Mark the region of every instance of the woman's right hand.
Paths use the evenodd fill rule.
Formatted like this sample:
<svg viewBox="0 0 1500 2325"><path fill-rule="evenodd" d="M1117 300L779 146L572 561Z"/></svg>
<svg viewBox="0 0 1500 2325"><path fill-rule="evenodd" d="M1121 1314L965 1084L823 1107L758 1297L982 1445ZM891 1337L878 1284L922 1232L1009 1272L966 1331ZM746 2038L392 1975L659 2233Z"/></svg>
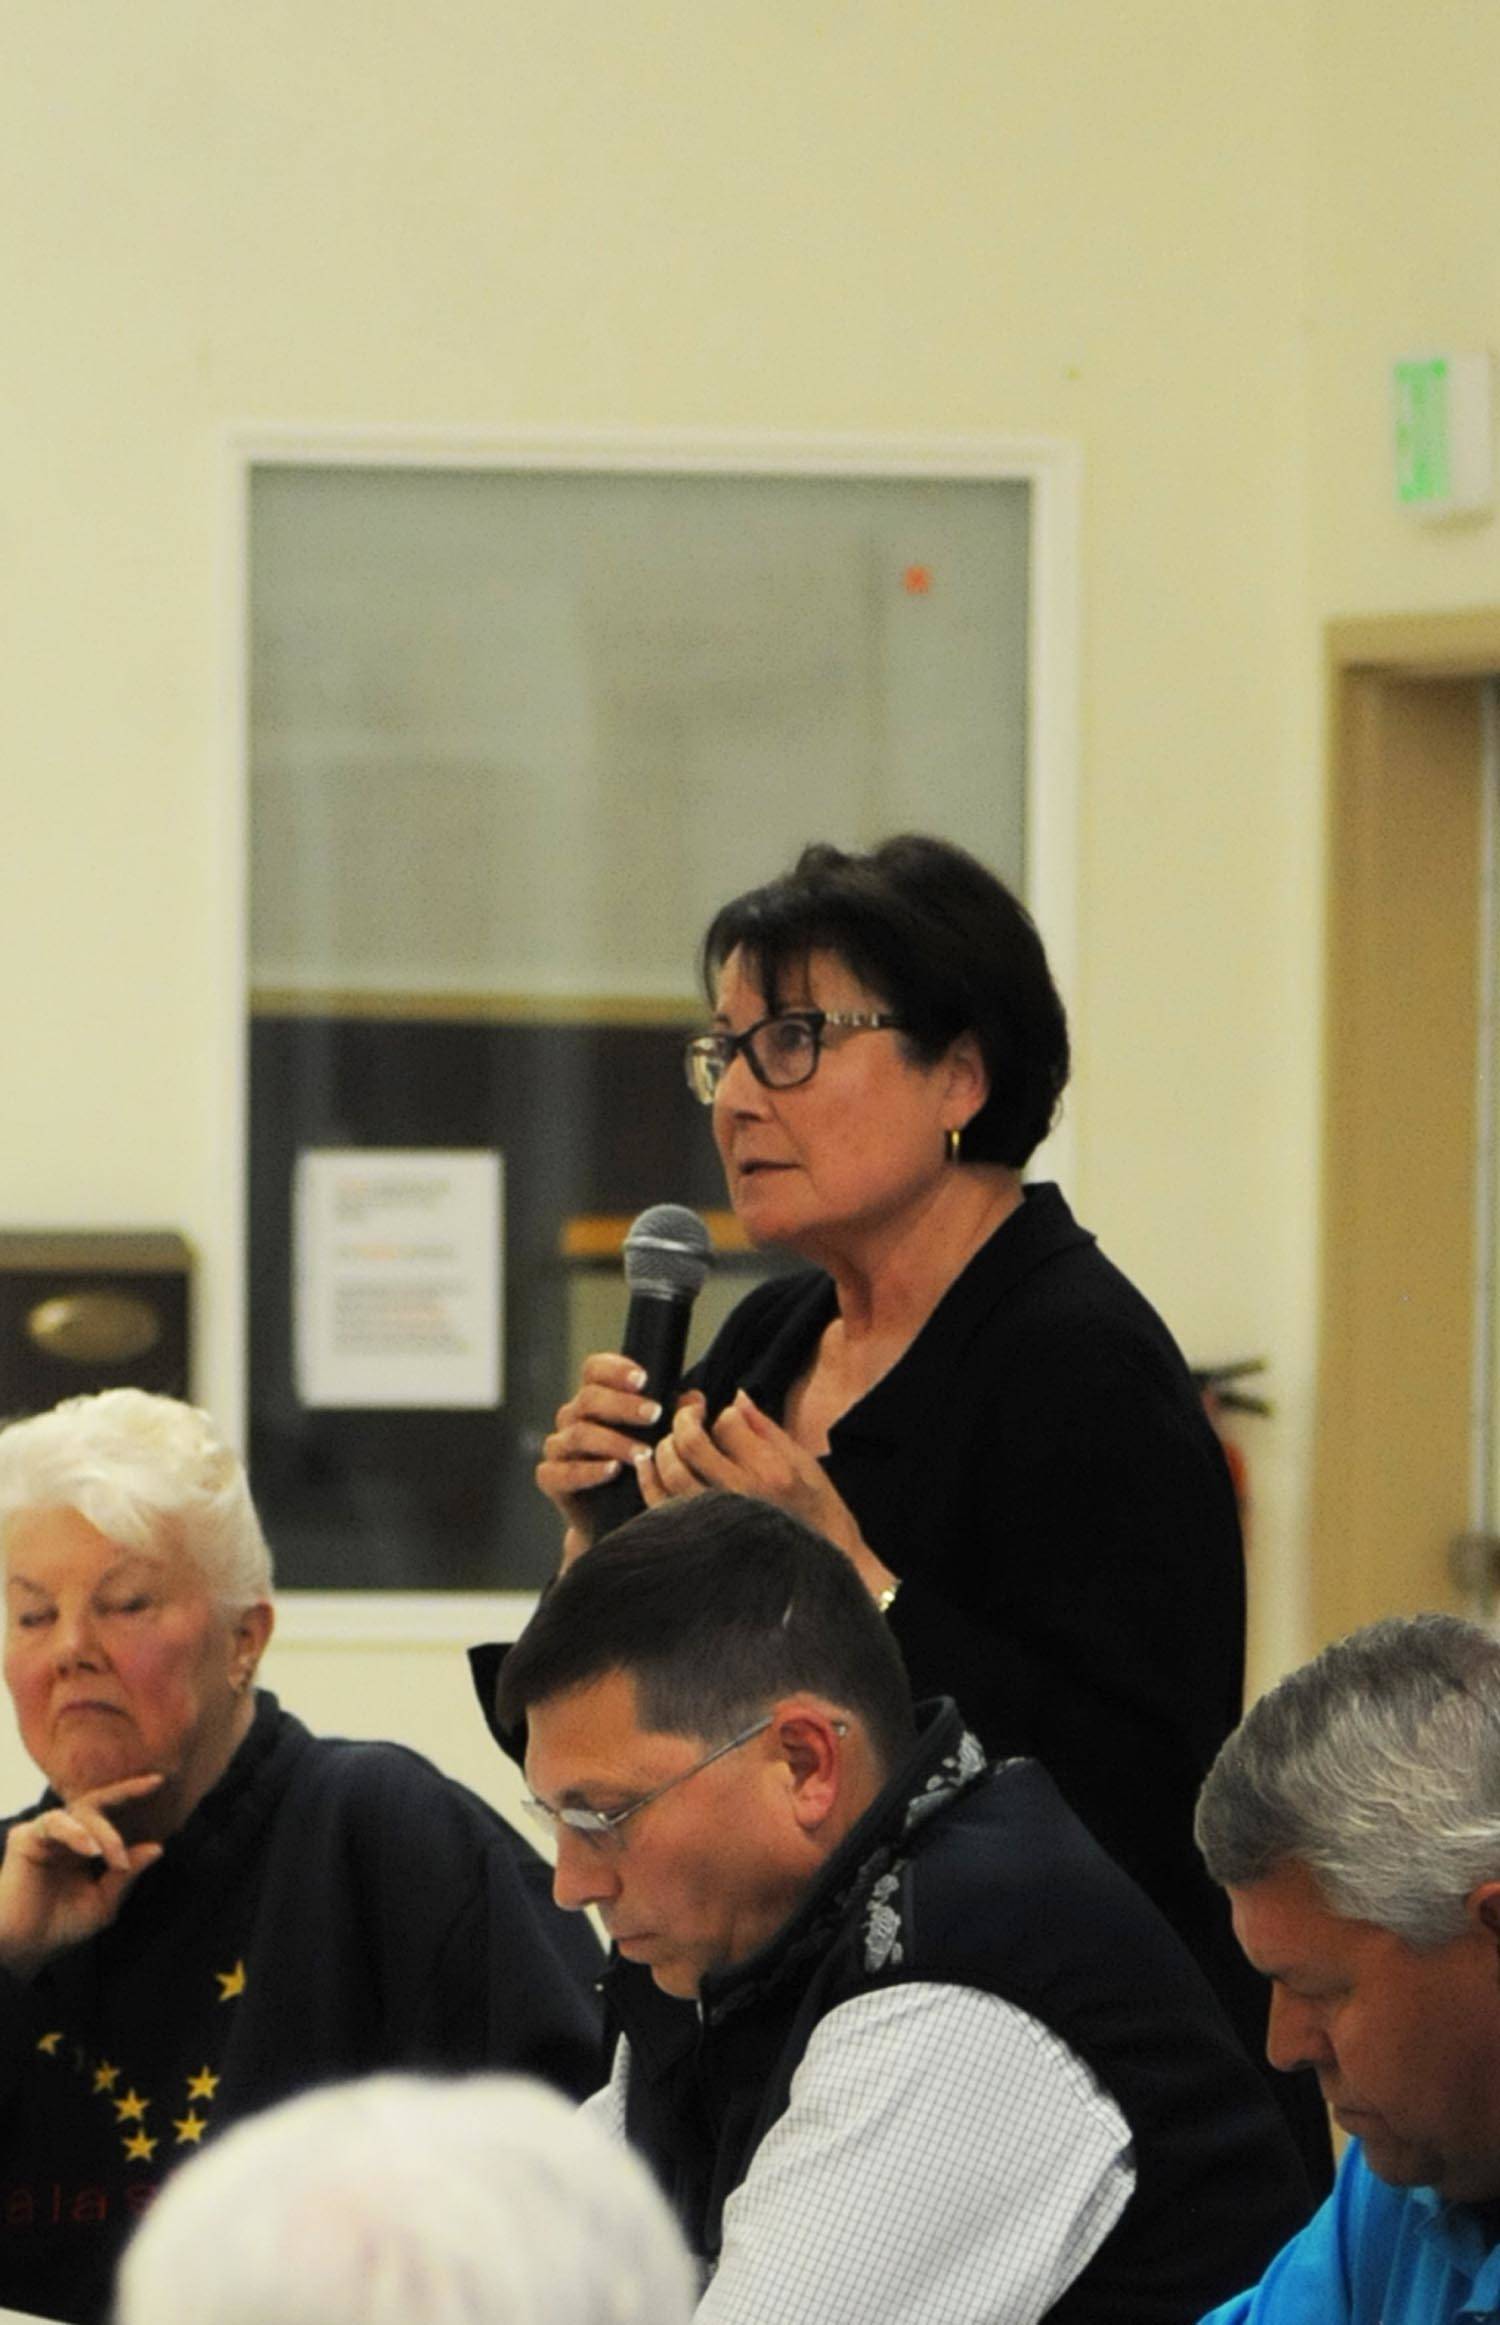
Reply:
<svg viewBox="0 0 1500 2325"><path fill-rule="evenodd" d="M11 1827L0 1863L0 1966L27 1980L53 1956L87 1940L112 1922L129 1887L163 1853L160 1842L127 1843L106 1812L157 1790L164 1779L154 1772L106 1784Z"/></svg>
<svg viewBox="0 0 1500 2325"><path fill-rule="evenodd" d="M640 1394L646 1383L643 1369L619 1353L591 1354L585 1362L578 1390L558 1411L535 1473L536 1483L566 1521L562 1558L565 1567L593 1542L590 1492L618 1475L640 1449L641 1439L626 1433L630 1426L649 1426L660 1417L660 1405Z"/></svg>

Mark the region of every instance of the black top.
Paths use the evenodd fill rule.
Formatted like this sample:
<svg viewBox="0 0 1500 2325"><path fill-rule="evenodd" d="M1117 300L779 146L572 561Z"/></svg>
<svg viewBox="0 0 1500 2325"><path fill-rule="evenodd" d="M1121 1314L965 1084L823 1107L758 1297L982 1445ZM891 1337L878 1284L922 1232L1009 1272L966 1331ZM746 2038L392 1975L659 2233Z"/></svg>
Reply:
<svg viewBox="0 0 1500 2325"><path fill-rule="evenodd" d="M1120 2220L1048 2316L1075 2325L1185 2325L1257 2277L1310 2210L1308 2190L1286 2129L1185 1951L1135 1887L1093 1843L1034 1761L987 1768L951 1704L925 1707L917 1747L813 1881L782 1930L743 1962L705 1978L696 2015L661 1995L642 1966L614 1961L605 1984L632 2047L626 2089L627 2131L653 2163L700 2255L718 2255L724 2204L752 2168L758 2146L788 2105L794 2077L815 2029L845 2002L880 1987L909 1982L950 1984L992 1993L1042 2022L1088 2065L1128 2122L1136 2184ZM886 2116L880 2135L899 2142L906 2134L899 2114Z"/></svg>
<svg viewBox="0 0 1500 2325"><path fill-rule="evenodd" d="M103 2316L117 2248L171 2165L227 2123L313 2084L385 2068L507 2068L537 2073L580 2098L601 2079L596 2005L588 1987L600 1957L579 1917L562 1917L546 1897L546 1868L490 1807L414 1753L394 1745L317 1739L263 1691L252 1729L220 1781L126 1896L116 1920L97 1937L58 1956L28 1985L0 1971L0 2302L70 2321Z"/></svg>
<svg viewBox="0 0 1500 2325"><path fill-rule="evenodd" d="M890 1618L917 1696L952 1694L990 1754L1039 1757L1086 1826L1155 1902L1201 1963L1254 2056L1264 2047L1265 1994L1234 1945L1225 1903L1204 1874L1190 1832L1201 1779L1243 1708L1244 1572L1237 1508L1226 1462L1185 1362L1160 1317L1079 1228L1057 1188L1037 1184L966 1267L900 1360L833 1428L824 1466L876 1556L903 1581ZM686 1385L702 1388L713 1416L743 1387L776 1420L837 1311L833 1283L822 1271L805 1271L758 1286L734 1311Z"/></svg>

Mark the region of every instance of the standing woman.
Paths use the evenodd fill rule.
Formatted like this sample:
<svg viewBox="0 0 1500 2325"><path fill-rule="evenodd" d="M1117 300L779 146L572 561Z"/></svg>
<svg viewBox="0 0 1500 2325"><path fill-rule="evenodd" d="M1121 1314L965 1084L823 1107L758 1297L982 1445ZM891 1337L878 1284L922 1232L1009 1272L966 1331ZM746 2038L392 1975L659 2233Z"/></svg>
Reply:
<svg viewBox="0 0 1500 2325"><path fill-rule="evenodd" d="M1257 2056L1265 2038L1265 1989L1247 1973L1191 1840L1195 1793L1242 1706L1245 1582L1238 1517L1227 1466L1182 1356L1155 1311L1097 1248L1053 1185L1023 1185L1022 1169L1052 1123L1070 1064L1065 1015L1031 918L1000 881L963 850L932 837L902 836L863 856L811 845L789 874L724 906L704 938L703 972L714 1028L688 1044L689 1079L711 1114L731 1200L753 1243L795 1253L807 1266L752 1290L717 1335L655 1453L641 1454L621 1426L649 1418L624 1357L594 1355L547 1441L537 1481L565 1517L565 1560L590 1543L590 1490L633 1458L647 1504L717 1486L772 1499L834 1540L888 1615L918 1694L952 1694L991 1753L1038 1756L1093 1833L1153 1898L1198 1957Z"/></svg>

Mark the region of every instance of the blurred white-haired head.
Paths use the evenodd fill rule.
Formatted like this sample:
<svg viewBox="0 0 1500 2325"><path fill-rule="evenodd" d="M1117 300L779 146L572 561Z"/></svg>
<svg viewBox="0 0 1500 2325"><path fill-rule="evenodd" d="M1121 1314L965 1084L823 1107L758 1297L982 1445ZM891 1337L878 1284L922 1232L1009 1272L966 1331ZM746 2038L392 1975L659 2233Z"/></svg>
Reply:
<svg viewBox="0 0 1500 2325"><path fill-rule="evenodd" d="M175 2174L131 2240L118 2276L116 2325L688 2325L696 2297L695 2271L664 2201L641 2161L555 2094L524 2077L481 2075L449 2080L383 2075L307 2093L233 2127Z"/></svg>

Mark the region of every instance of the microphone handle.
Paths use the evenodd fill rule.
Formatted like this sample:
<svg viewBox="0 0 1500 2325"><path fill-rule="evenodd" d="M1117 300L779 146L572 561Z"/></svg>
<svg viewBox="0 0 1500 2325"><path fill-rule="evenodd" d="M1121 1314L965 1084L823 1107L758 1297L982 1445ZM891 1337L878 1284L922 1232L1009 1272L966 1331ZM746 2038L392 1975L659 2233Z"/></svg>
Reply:
<svg viewBox="0 0 1500 2325"><path fill-rule="evenodd" d="M628 1307L622 1353L642 1367L647 1379L642 1394L658 1401L664 1410L656 1424L630 1427L626 1433L647 1444L654 1444L670 1429L673 1406L681 1376L693 1299L681 1294L661 1295L639 1290L632 1294ZM588 1512L596 1542L645 1508L633 1469L627 1467L620 1475L589 1493Z"/></svg>

